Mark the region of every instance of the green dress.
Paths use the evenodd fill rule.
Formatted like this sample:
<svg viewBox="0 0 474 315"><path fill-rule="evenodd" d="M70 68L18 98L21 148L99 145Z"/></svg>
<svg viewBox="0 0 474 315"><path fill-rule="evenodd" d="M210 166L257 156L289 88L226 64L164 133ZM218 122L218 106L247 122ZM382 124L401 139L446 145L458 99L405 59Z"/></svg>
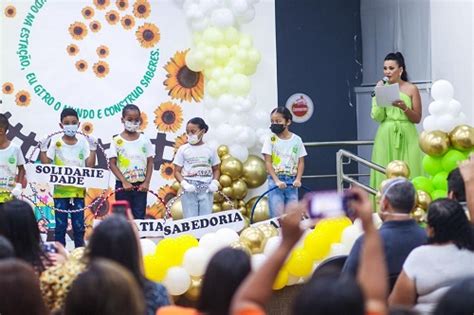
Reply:
<svg viewBox="0 0 474 315"><path fill-rule="evenodd" d="M376 134L372 154L372 161L377 164L386 167L388 163L394 160L400 160L404 161L408 164L410 171L410 178L423 175L422 162L423 155L419 147L418 138L418 133L414 124L410 121L402 110L394 106L386 107L378 107L374 96L372 103L371 118L380 123ZM381 182L386 179L385 175L371 169L370 186L378 190ZM412 102L410 97L400 91L400 97L411 110Z"/></svg>

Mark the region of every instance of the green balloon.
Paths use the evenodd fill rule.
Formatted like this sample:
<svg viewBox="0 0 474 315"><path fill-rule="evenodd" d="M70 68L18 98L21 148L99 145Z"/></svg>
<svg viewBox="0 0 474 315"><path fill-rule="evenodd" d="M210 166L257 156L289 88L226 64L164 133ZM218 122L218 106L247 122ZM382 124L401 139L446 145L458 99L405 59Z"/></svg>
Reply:
<svg viewBox="0 0 474 315"><path fill-rule="evenodd" d="M422 176L418 176L418 177L413 178L412 182L414 186L417 190L422 190L430 194L434 190L434 186L430 179L429 179L426 177Z"/></svg>
<svg viewBox="0 0 474 315"><path fill-rule="evenodd" d="M451 149L442 157L442 166L444 170L444 171L449 172L456 168L458 166L458 162L463 160L466 158L464 153L461 152L457 150Z"/></svg>
<svg viewBox="0 0 474 315"><path fill-rule="evenodd" d="M432 176L434 176L441 171L443 171L442 163L442 159L438 157L434 157L427 155L426 154L423 158L422 162L423 168L425 172Z"/></svg>
<svg viewBox="0 0 474 315"><path fill-rule="evenodd" d="M447 191L448 187L447 176L448 178L448 172L442 171L437 174L432 178L432 182L435 188L435 190L440 190Z"/></svg>
<svg viewBox="0 0 474 315"><path fill-rule="evenodd" d="M447 191L445 190L436 190L431 193L432 200L434 200L442 198L446 198L447 196Z"/></svg>

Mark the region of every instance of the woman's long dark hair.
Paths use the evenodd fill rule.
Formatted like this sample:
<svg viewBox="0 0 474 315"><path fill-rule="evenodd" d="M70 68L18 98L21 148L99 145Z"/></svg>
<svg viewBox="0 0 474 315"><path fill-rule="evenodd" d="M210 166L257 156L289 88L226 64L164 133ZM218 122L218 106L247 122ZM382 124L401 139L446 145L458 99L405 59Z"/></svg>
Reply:
<svg viewBox="0 0 474 315"><path fill-rule="evenodd" d="M216 315L229 314L230 303L238 287L250 272L251 270L250 258L246 253L240 250L231 248L224 248L215 254L210 261L203 279L203 283L201 291L201 295L197 307L199 311L209 315Z"/></svg>
<svg viewBox="0 0 474 315"><path fill-rule="evenodd" d="M401 79L408 82L409 81L408 77L408 73L406 69L405 61L403 55L399 52L395 52L397 53L388 53L384 60L387 61L387 60L391 60L395 61L398 65L398 66L403 68L403 71L401 75Z"/></svg>
<svg viewBox="0 0 474 315"><path fill-rule="evenodd" d="M464 249L474 250L473 233L465 212L463 207L456 201L446 198L439 199L431 203L428 209L427 222L429 226L434 230L434 235L429 240L430 243L436 243L441 244L451 242L461 249L466 248Z"/></svg>
<svg viewBox="0 0 474 315"><path fill-rule="evenodd" d="M125 217L118 215L111 215L105 219L95 228L88 245L88 257L90 262L97 258L103 258L111 260L118 263L130 271L142 288L144 288L145 278L142 272L140 261L141 259L137 237L130 223Z"/></svg>
<svg viewBox="0 0 474 315"><path fill-rule="evenodd" d="M42 242L36 219L32 207L26 202L19 200L14 200L6 203L0 209L0 234L7 238L13 246L17 258L21 259L29 263L40 273L45 269L44 263L50 260L48 258L42 249Z"/></svg>

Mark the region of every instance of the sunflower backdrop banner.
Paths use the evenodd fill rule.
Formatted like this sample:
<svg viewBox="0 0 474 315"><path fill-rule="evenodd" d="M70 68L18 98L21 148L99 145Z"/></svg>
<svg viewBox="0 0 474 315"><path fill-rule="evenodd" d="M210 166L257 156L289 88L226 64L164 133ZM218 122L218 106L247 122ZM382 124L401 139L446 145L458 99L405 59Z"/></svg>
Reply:
<svg viewBox="0 0 474 315"><path fill-rule="evenodd" d="M59 114L64 107L74 107L79 113L82 132L94 136L108 150L112 136L124 130L120 120L122 107L129 102L139 106L142 112L142 131L151 138L156 150L152 187L165 201L177 194L170 186L174 179L172 161L176 149L186 141L185 122L195 116L202 116L211 123L211 134L227 135L235 139L232 125L227 123L215 130L213 123L235 106L241 120L239 133L249 133L249 120L257 124L262 136L268 125L269 112L277 103L275 23L274 1L236 0L188 0L184 1L110 0L70 1L46 0L1 1L1 17L0 82L2 86L1 111L9 117L11 126L9 134L21 147L25 156L29 156L41 137L59 130ZM44 220L44 226L51 226L52 214L46 213L51 200L48 190L42 184L38 194L38 220ZM150 193L148 217L160 217L164 209ZM240 54L241 60L253 60L251 64L227 64ZM248 148L258 151L259 141L247 136L240 139L253 141ZM90 203L101 194L96 190L90 189L87 198ZM214 146L234 140L210 137ZM104 156L98 153L100 167L106 167ZM223 36L228 39L227 46L217 45Z"/></svg>

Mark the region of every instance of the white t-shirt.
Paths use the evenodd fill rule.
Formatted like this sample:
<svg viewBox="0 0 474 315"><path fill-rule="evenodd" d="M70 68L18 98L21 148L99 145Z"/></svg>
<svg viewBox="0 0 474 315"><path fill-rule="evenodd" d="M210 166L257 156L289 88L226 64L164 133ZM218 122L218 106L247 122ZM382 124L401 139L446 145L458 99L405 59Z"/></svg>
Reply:
<svg viewBox="0 0 474 315"><path fill-rule="evenodd" d="M301 138L293 133L289 139L280 139L276 134L271 134L265 141L262 148L262 154L270 155L272 158L272 164L276 174L279 175L297 176L298 159L307 155L307 154Z"/></svg>
<svg viewBox="0 0 474 315"><path fill-rule="evenodd" d="M125 178L130 183L135 183L142 182L146 179L147 159L154 156L154 148L149 138L143 134L140 133L139 138L135 140L131 141L125 139L120 135L114 136L109 150L108 158L117 158L117 166Z"/></svg>
<svg viewBox="0 0 474 315"><path fill-rule="evenodd" d="M212 167L218 165L220 162L216 150L211 149L207 144L197 145L191 145L188 143L181 146L176 153L173 163L178 166L182 166L182 175L185 180L197 181L204 183L211 183L213 176L213 172Z"/></svg>
<svg viewBox="0 0 474 315"><path fill-rule="evenodd" d="M0 149L0 191L10 191L14 188L16 184L17 166L23 165L25 164L25 160L20 148L20 147L13 143L11 143L8 147L4 149Z"/></svg>
<svg viewBox="0 0 474 315"><path fill-rule="evenodd" d="M415 282L418 297L415 309L422 314L429 314L433 311L441 297L446 293L448 289L458 281L468 277L474 276L474 252L464 249L460 250L453 244L445 245L425 245L414 249L409 255L404 263L403 270L411 280Z"/></svg>

